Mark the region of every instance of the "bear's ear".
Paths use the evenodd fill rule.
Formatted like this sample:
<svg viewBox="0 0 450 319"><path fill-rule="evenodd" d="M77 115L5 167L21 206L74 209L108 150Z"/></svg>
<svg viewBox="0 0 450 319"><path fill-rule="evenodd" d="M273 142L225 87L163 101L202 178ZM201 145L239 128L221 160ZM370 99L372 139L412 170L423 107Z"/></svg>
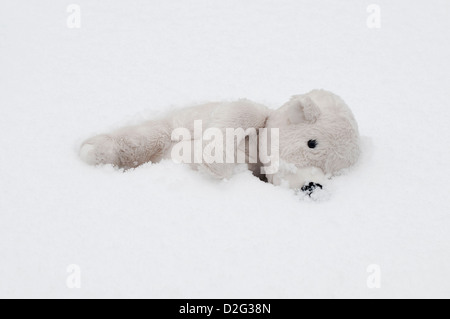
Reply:
<svg viewBox="0 0 450 319"><path fill-rule="evenodd" d="M288 116L290 124L295 124L308 123L313 124L320 118L321 114L321 110L317 105L309 96L303 95L294 96L288 104Z"/></svg>

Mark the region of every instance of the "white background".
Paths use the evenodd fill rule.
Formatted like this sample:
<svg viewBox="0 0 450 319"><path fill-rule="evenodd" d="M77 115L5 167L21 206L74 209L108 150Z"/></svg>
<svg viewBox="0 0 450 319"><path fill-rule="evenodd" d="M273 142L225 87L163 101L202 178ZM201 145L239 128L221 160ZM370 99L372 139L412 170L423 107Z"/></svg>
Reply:
<svg viewBox="0 0 450 319"><path fill-rule="evenodd" d="M450 297L450 189L449 184L450 108L450 2L446 0L380 0L382 29L367 28L369 0L250 0L78 1L82 11L81 29L67 28L67 1L0 0L0 297L175 297L179 298L416 297ZM123 173L110 167L96 168L85 166L76 153L83 139L128 123L135 122L169 109L212 100L229 100L246 97L276 109L292 96L316 88L324 88L340 94L355 112L363 138L364 153L359 165L331 182L329 200L318 202L301 200L291 192L260 182L245 171L229 181L215 182L186 167L167 162ZM81 266L82 289L67 289L67 269L72 263ZM374 264L381 266L381 289L367 289L367 266Z"/></svg>

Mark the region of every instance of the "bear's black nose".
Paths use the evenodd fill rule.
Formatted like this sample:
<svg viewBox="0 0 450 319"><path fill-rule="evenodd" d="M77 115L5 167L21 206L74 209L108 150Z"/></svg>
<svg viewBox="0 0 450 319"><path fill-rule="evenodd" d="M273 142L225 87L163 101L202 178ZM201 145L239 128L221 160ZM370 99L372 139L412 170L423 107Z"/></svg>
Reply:
<svg viewBox="0 0 450 319"><path fill-rule="evenodd" d="M318 144L316 140L309 140L308 143L308 147L312 149L316 148Z"/></svg>
<svg viewBox="0 0 450 319"><path fill-rule="evenodd" d="M311 196L317 188L318 189L323 189L323 186L320 184L311 182L311 183L305 185L300 189L309 196L311 197Z"/></svg>

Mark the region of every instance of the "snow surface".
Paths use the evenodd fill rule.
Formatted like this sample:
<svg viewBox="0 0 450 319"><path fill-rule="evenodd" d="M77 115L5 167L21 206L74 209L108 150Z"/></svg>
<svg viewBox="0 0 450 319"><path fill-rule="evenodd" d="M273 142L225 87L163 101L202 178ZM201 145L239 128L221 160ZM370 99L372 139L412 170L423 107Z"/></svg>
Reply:
<svg viewBox="0 0 450 319"><path fill-rule="evenodd" d="M281 298L316 297L345 298L450 297L450 150L450 41L450 1L376 0L382 10L382 29L369 29L366 24L368 0L298 0L170 0L158 1L136 0L78 0L82 13L81 29L69 29L66 25L68 1L0 0L0 297L28 297ZM292 95L306 92L314 88L325 88L340 94L353 109L363 135L364 153L359 165L331 182L329 199L317 202L300 198L288 190L261 183L246 171L225 182L216 182L170 161L122 173L110 167L92 168L81 162L76 151L85 138L166 110L205 101L247 98L278 108ZM81 290L66 287L67 267L73 263L81 267ZM367 288L368 267L373 264L381 266L381 289Z"/></svg>

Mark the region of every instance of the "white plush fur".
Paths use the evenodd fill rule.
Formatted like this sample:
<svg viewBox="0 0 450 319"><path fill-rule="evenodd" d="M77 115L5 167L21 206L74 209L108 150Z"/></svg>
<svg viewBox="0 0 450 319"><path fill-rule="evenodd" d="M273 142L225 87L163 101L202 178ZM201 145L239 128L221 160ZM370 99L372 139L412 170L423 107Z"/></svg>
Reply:
<svg viewBox="0 0 450 319"><path fill-rule="evenodd" d="M171 133L175 128L188 128L194 138L194 120L202 120L204 128L217 128L224 131L228 128L258 129L263 128L278 128L280 132L279 146L281 163L279 172L267 176L269 182L280 185L284 180L293 188L298 188L308 182L320 183L325 175L333 175L342 169L352 166L357 160L360 152L358 127L351 111L341 99L332 93L322 90L316 90L307 94L295 96L280 109L273 111L262 105L246 100L241 100L230 103L213 103L201 105L173 112L163 119L148 122L138 126L127 127L106 135L96 136L83 143L80 152L81 158L90 165L109 164L122 168L133 168L148 162L156 163L165 158L169 158L175 142L171 141ZM229 178L233 171L234 164L201 164L202 168L218 178ZM308 148L309 140L316 140L318 144L315 149ZM249 166L258 175L261 164Z"/></svg>
<svg viewBox="0 0 450 319"><path fill-rule="evenodd" d="M320 169L324 175L332 176L345 168L350 167L356 163L360 154L360 140L358 126L351 111L342 99L334 94L323 90L315 90L307 94L294 96L291 100L278 110L272 113L267 122L267 128L280 128L280 157L282 162L294 164L298 168L304 170L300 172L286 172L284 164L280 166L280 171L276 174L268 176L269 181L275 184L279 184L279 180L291 180L291 188L297 188L299 184L318 181L309 179L304 171L308 167ZM308 140L315 140L318 144L315 149L309 149ZM293 182L293 175L297 175L297 181ZM301 180L301 176L306 176L305 180Z"/></svg>

